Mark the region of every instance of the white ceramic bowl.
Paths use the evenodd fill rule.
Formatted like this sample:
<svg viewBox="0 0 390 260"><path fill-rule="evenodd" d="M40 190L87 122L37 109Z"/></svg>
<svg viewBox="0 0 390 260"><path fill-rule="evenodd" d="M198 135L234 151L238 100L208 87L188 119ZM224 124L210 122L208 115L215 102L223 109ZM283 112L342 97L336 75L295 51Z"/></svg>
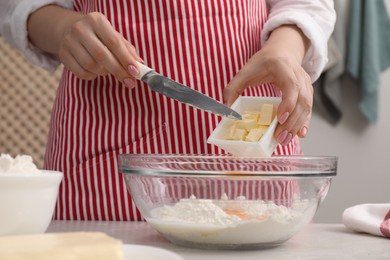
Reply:
<svg viewBox="0 0 390 260"><path fill-rule="evenodd" d="M50 171L46 171L42 170L41 173L0 173L0 235L30 234L33 233L44 233L49 225L52 218L56 201L58 195L59 185L63 177L62 172Z"/></svg>
<svg viewBox="0 0 390 260"><path fill-rule="evenodd" d="M273 135L278 122L276 116L268 128L268 129L258 142L250 142L231 140L225 140L226 132L236 120L224 117L211 134L207 141L209 143L217 146L229 153L235 156L244 157L270 157L278 144ZM239 97L231 107L233 109L242 115L246 111L260 111L262 105L266 103L273 104L276 110L281 100L279 97Z"/></svg>

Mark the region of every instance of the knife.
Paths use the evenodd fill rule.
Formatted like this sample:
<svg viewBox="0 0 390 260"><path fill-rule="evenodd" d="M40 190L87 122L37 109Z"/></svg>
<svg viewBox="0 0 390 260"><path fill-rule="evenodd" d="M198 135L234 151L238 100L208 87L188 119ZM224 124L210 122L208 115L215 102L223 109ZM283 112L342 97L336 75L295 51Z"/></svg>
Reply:
<svg viewBox="0 0 390 260"><path fill-rule="evenodd" d="M174 99L178 101L192 106L218 115L225 116L229 118L242 120L242 118L240 114L229 107L191 88L179 83L160 74L148 67L141 63L137 62L139 70L139 73L137 79L144 82L153 90L170 98Z"/></svg>

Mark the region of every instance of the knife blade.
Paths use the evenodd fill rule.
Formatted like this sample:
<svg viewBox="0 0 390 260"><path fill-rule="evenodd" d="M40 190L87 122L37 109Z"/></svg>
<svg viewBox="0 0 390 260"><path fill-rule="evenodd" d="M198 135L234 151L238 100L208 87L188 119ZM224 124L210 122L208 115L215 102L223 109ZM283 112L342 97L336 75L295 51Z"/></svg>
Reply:
<svg viewBox="0 0 390 260"><path fill-rule="evenodd" d="M141 63L138 62L139 73L137 79L141 80L147 84L152 90L157 92L168 97L189 105L218 115L225 116L229 118L242 120L242 118L240 114L229 107L206 95L191 88L166 77L158 73L157 72Z"/></svg>

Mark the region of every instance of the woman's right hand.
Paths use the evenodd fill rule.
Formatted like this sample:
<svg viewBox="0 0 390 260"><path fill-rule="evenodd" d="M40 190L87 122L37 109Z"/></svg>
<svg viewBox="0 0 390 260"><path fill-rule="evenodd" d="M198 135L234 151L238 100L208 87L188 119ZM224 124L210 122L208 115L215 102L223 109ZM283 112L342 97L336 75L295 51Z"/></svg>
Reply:
<svg viewBox="0 0 390 260"><path fill-rule="evenodd" d="M40 9L31 15L29 22L29 35L35 45L39 48L52 53L56 53L63 64L78 77L82 79L90 80L102 75L111 74L129 87L135 87L135 82L133 76L137 74L137 68L136 61L142 62L135 49L120 33L115 30L107 19L103 14L97 12L86 14L82 14L53 5L51 5ZM51 44L43 43L37 37L41 34L45 34L44 27L54 30L52 40L49 35L44 35ZM45 17L50 18L42 29L41 22ZM56 19L61 20L56 24Z"/></svg>

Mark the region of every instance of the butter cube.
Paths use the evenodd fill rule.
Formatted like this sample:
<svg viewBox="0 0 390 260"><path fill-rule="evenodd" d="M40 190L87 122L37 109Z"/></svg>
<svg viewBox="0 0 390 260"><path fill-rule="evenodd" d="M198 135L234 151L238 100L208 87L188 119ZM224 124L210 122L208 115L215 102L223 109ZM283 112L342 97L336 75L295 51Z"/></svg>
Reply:
<svg viewBox="0 0 390 260"><path fill-rule="evenodd" d="M244 130L249 131L257 126L257 120L253 119L242 119L244 120L239 120L237 123L237 128L246 129Z"/></svg>
<svg viewBox="0 0 390 260"><path fill-rule="evenodd" d="M245 119L258 121L258 120L260 116L260 112L258 111L244 111L244 114L241 116Z"/></svg>
<svg viewBox="0 0 390 260"><path fill-rule="evenodd" d="M273 119L273 105L271 104L263 104L261 108L261 113L259 120L258 119L258 124L263 125L270 125Z"/></svg>
<svg viewBox="0 0 390 260"><path fill-rule="evenodd" d="M230 130L230 136L231 138L234 134L237 128L237 122L235 122L232 126Z"/></svg>
<svg viewBox="0 0 390 260"><path fill-rule="evenodd" d="M246 135L247 135L247 131L245 129L237 128L231 138L231 140L244 140Z"/></svg>
<svg viewBox="0 0 390 260"><path fill-rule="evenodd" d="M253 128L255 129L251 129L245 139L245 141L252 142L258 142L262 136L263 134L259 128Z"/></svg>

